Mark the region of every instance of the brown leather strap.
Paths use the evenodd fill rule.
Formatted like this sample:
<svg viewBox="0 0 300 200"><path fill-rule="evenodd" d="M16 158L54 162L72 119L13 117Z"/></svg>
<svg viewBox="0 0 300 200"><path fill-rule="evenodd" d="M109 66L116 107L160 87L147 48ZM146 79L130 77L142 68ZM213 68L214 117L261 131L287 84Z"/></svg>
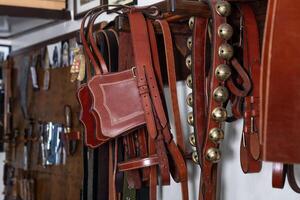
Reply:
<svg viewBox="0 0 300 200"><path fill-rule="evenodd" d="M250 6L245 4L241 4L240 6L244 19L244 27L243 31L244 39L244 66L248 71L252 79L252 89L250 94L251 98L251 113L248 113L252 116L250 118L251 122L249 127L250 129L250 152L254 159L257 160L260 158L260 146L258 125L259 119L259 95L260 73L260 57L259 38L259 34L256 19L253 11Z"/></svg>
<svg viewBox="0 0 300 200"><path fill-rule="evenodd" d="M91 19L88 28L88 37L91 44L92 49L95 54L100 65L101 66L97 65L98 69L100 67L102 74L104 74L108 73L108 69L103 57L99 50L93 35L94 31L94 23L97 18L103 13L105 12L103 11L97 13L90 18ZM96 67L95 65L94 67Z"/></svg>
<svg viewBox="0 0 300 200"><path fill-rule="evenodd" d="M198 155L202 155L204 141L206 129L208 107L207 96L206 92L208 86L206 78L206 55L205 57L206 49L206 39L208 19L196 17L195 19L193 32L192 61L193 65L192 69L193 89L193 101L194 131ZM198 159L201 166L202 164L202 159Z"/></svg>
<svg viewBox="0 0 300 200"><path fill-rule="evenodd" d="M300 193L300 188L296 180L294 169L294 165L290 164L288 165L287 166L287 176L290 187L297 193Z"/></svg>
<svg viewBox="0 0 300 200"><path fill-rule="evenodd" d="M168 145L167 147L167 148L169 152L169 160L171 169L171 173L174 180L178 182L181 180L184 182L184 179L180 178L182 177L186 177L187 175L185 170L180 171L180 167L184 167L185 165L183 158L181 155L181 153L177 147L176 145L175 147ZM154 29L152 24L148 19L148 28L151 47L152 54L153 58L154 66L155 73L159 81L158 86L159 84L160 95L163 96L163 86L162 77L159 60L158 55L157 43L156 41ZM163 132L166 143L169 144L172 137L171 136L168 127L166 127ZM186 196L185 194L182 195Z"/></svg>
<svg viewBox="0 0 300 200"><path fill-rule="evenodd" d="M250 153L250 144L251 146L250 139L250 131L252 131L248 128L251 127L251 108L250 97L246 97L244 100L244 120L243 131L241 140L240 151L240 161L242 169L244 173L255 173L260 171L262 166L262 162L254 159Z"/></svg>
<svg viewBox="0 0 300 200"><path fill-rule="evenodd" d="M252 79L253 82L252 89L248 95L248 96L244 98L243 109L244 109L243 113L244 122L243 129L243 133L241 143L240 155L242 170L246 173L253 173L261 171L262 162L257 159L259 159L260 149L257 126L254 123L254 118L253 114L256 114L256 110L258 106L258 102L253 103L254 86L256 89L256 98L258 98L257 83L258 79L260 75L259 70L260 57L259 52L259 39L258 30L256 22L255 16L250 6L246 4L241 4L240 7L241 13L243 17L244 22L243 29L243 62L245 70L251 75L257 79Z"/></svg>
<svg viewBox="0 0 300 200"><path fill-rule="evenodd" d="M286 174L287 170L286 165L282 163L273 163L272 178L272 186L275 188L283 188L285 183Z"/></svg>
<svg viewBox="0 0 300 200"><path fill-rule="evenodd" d="M211 76L208 81L209 87L207 90L208 97L208 109L206 130L205 138L203 138L204 142L202 155L199 156L202 161L201 181L200 185L199 200L217 200L217 194L218 164L207 159L207 154L209 150L219 149L219 144L212 141L208 136L210 131L214 128L221 128L221 123L213 119L213 113L214 109L218 108L223 107L223 103L214 100L214 96L213 91L219 86L225 86L225 81L219 81L215 76L215 72L217 67L222 64L229 64L230 61L221 58L218 53L219 47L224 43L226 44L227 42L223 40L219 36L217 32L218 29L221 24L226 23L226 17L222 17L216 13L216 3L220 1L217 0L207 0L206 2L208 3L212 12L212 28L213 32L212 37L212 55L211 69Z"/></svg>
<svg viewBox="0 0 300 200"><path fill-rule="evenodd" d="M152 155L152 156L146 158L140 159L131 159L130 162L123 162L118 164L118 170L121 171L127 171L137 169L153 166L157 165L161 162L159 162L160 158L156 155Z"/></svg>
<svg viewBox="0 0 300 200"><path fill-rule="evenodd" d="M98 69L98 64L95 59L92 52L91 51L88 43L84 32L85 28L85 23L88 17L89 19L90 15L91 14L96 10L94 9L90 11L89 11L82 20L80 31L80 36L82 43L84 47L85 52L88 57L88 58L93 66L96 74L100 74L101 73L99 67Z"/></svg>
<svg viewBox="0 0 300 200"><path fill-rule="evenodd" d="M176 71L174 52L173 44L171 32L167 21L163 20L157 20L158 24L159 24L162 30L164 41L166 60L167 72L169 85L171 96L172 109L173 113L176 133L176 138L177 144L183 155L186 151L184 140L183 131L181 125L181 121L179 107L177 90L176 79ZM181 183L182 195L182 199L189 199L188 194L188 185L187 180Z"/></svg>
<svg viewBox="0 0 300 200"><path fill-rule="evenodd" d="M161 74L162 74L160 64L159 58L158 47L155 33L152 22L151 20L147 20L148 31L149 33L149 37L151 49L152 57L154 68L155 74L157 78L158 82L158 85L160 89L161 93L163 93L163 82Z"/></svg>
<svg viewBox="0 0 300 200"><path fill-rule="evenodd" d="M240 64L236 58L235 58L233 59L232 59L231 63L233 67L237 72L241 78L243 83L242 82L243 89L241 89L235 85L232 79L230 79L227 81L227 85L230 91L236 96L240 97L244 97L248 95L251 90L252 86L251 80L249 76L245 70Z"/></svg>
<svg viewBox="0 0 300 200"><path fill-rule="evenodd" d="M150 156L155 153L154 139L157 137L158 133L157 133L155 120L153 115L152 104L149 94L148 86L147 81L145 74L145 70L152 68L150 49L149 41L147 41L148 37L146 24L143 15L140 13L129 13L129 19L131 31L132 38L133 50L135 58L135 63L137 71L138 86L141 91L145 91L140 93L142 98L142 102L145 112L145 116L147 127L148 133L150 137L149 140L150 141L149 152ZM150 167L150 181L149 185L150 189L149 198L151 200L155 200L156 196L157 174L156 167ZM152 79L152 85L149 84L149 87L156 87Z"/></svg>
<svg viewBox="0 0 300 200"><path fill-rule="evenodd" d="M185 152L185 147L183 135L183 131L181 125L180 113L179 108L177 89L176 82L176 77L174 51L171 32L167 21L163 20L156 20L160 26L162 30L164 41L164 43L166 58L167 73L169 85L170 90L172 107L172 111L174 118L175 127L176 133L177 144L182 152Z"/></svg>
<svg viewBox="0 0 300 200"><path fill-rule="evenodd" d="M115 179L114 162L113 155L113 146L112 142L109 142L109 200L116 200L116 196Z"/></svg>
<svg viewBox="0 0 300 200"><path fill-rule="evenodd" d="M146 83L143 83L145 80L143 70L145 70L149 89L151 95L151 99L154 107L155 116L157 116L159 124L155 124L158 130L162 130L165 142L167 143L167 147L174 161L177 161L175 166L176 174L179 175L179 180L186 180L186 173L185 163L183 158L176 145L175 144L175 149L171 143L172 137L169 128L168 123L163 106L159 90L157 86L156 78L154 72L151 57L151 52L145 51L141 51L141 49L146 49L150 48L146 23L141 13L129 13L129 18L132 34L133 44L134 50L134 54L136 58L137 76L139 81L146 85ZM148 117L152 114L148 112L147 113L146 109L150 109L145 105L144 106L146 113L146 122ZM134 46L137 45L134 41L138 41L140 40L144 41L138 46ZM150 121L149 125L147 121L147 126L153 127L152 126ZM143 96L142 100L145 101L147 97ZM142 32L140 27L145 27ZM151 131L150 133L148 129L148 131L151 136ZM140 85L141 83L137 83ZM172 151L171 153L170 148Z"/></svg>

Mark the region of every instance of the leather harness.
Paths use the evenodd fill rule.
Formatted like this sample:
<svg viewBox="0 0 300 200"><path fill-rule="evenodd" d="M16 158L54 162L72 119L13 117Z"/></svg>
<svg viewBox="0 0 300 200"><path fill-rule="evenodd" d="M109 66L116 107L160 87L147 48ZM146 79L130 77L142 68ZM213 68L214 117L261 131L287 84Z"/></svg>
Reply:
<svg viewBox="0 0 300 200"><path fill-rule="evenodd" d="M110 6L104 5L93 9L87 13L82 22L80 33L88 62L87 73L87 84L83 84L77 93L82 107L81 120L85 127L86 145L94 149L109 142L109 199L119 199L126 194L138 197L134 191L128 192L123 189L127 187L134 188L137 192L146 186L149 190L149 200L155 200L157 195L156 187L160 176L161 185L170 185L170 174L174 180L181 183L182 199L189 200L186 160L191 159L201 167L201 177L198 200L213 200L218 199L217 187L218 179L218 163L221 158L219 147L224 137L223 122L229 122L242 118L244 122L240 150L241 167L244 173L255 173L260 171L262 166L262 128L260 111L265 108L261 102L259 85L265 84L260 73L265 60L260 60L259 34L254 12L249 4L244 2L217 0L205 0L211 11L211 19L199 17L190 17L189 24L192 35L187 40L187 48L182 51L190 73L185 81L192 91L187 97L187 103L193 110L188 116L188 123L194 129L189 139L194 148L192 153L187 151L180 118L178 93L177 89L176 48L170 23L182 19L186 21L186 16L163 17L156 7L141 7L113 6L112 12L129 21L129 31L115 30L110 24L100 27L100 30L94 30L94 23L99 16L108 10ZM293 190L300 191L295 180L293 166L278 165L279 174L273 183L279 187L283 186L286 173ZM176 144L171 133L164 94L164 71L166 71L167 84L171 95L171 112L175 122ZM240 19L240 41L236 44L234 16L230 15L232 10L238 11ZM159 29L162 36L163 50L159 45L157 29ZM227 114L227 106L231 103L232 117ZM91 76L90 65L96 75ZM117 42L120 46L119 50L115 48Z"/></svg>

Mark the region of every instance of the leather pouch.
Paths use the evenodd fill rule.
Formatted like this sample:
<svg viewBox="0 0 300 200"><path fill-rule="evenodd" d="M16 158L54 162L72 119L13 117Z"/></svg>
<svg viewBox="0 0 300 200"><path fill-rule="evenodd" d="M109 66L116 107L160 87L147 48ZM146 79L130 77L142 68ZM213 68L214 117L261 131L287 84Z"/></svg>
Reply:
<svg viewBox="0 0 300 200"><path fill-rule="evenodd" d="M89 88L94 101L92 107L93 111L99 116L100 120L100 130L103 135L110 138L114 138L122 134L127 133L146 123L145 120L145 113L143 108L136 78L134 73L134 69L133 69L120 72L94 76L89 82L88 85Z"/></svg>

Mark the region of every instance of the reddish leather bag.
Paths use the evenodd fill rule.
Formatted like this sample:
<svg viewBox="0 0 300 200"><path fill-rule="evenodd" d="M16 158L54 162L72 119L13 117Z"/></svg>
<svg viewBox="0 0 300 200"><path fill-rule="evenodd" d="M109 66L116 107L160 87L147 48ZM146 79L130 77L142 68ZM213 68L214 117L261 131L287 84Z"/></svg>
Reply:
<svg viewBox="0 0 300 200"><path fill-rule="evenodd" d="M137 86L137 81L133 69L120 72L103 75L98 75L93 77L91 81L89 81L88 86L90 90L94 100L92 108L100 117L101 131L104 136L112 138L119 136L121 134L127 133L145 124L145 116L141 101L139 90Z"/></svg>

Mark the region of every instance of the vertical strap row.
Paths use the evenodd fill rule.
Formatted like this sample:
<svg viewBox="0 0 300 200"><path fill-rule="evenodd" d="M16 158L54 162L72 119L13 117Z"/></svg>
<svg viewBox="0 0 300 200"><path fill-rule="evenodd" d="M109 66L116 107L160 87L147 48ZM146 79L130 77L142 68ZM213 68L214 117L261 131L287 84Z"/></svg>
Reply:
<svg viewBox="0 0 300 200"><path fill-rule="evenodd" d="M212 12L212 50L211 75L208 87L208 107L206 131L203 150L201 157L202 161L202 177L199 196L199 199L204 200L213 200L217 199L217 187L218 163L222 157L219 148L219 144L222 140L224 136L224 133L222 129L222 124L227 118L227 112L224 106L229 96L229 92L225 86L225 82L229 77L231 73L229 63L233 56L233 47L226 42L230 40L233 34L233 29L227 22L226 18L231 14L231 6L227 1L215 0L209 0L208 3Z"/></svg>

